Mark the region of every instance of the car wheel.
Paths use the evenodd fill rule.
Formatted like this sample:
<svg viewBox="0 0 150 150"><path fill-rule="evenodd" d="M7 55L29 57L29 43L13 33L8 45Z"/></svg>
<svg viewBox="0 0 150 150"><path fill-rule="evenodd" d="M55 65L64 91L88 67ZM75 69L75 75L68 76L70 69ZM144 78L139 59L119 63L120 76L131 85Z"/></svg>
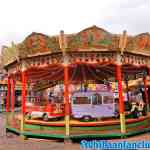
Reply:
<svg viewBox="0 0 150 150"><path fill-rule="evenodd" d="M85 121L89 121L93 118L90 116L83 116L83 120Z"/></svg>
<svg viewBox="0 0 150 150"><path fill-rule="evenodd" d="M43 117L43 121L48 121L49 119L47 114L44 114Z"/></svg>

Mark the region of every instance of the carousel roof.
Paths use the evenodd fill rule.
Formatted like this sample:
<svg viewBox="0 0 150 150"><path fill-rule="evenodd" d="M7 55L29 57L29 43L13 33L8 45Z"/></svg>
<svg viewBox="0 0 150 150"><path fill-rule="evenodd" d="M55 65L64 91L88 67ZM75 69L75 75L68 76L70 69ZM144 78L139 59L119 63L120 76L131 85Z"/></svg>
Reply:
<svg viewBox="0 0 150 150"><path fill-rule="evenodd" d="M12 47L8 47L4 46L2 49L2 56L3 64L6 66L11 63L18 60L23 58L41 55L51 54L52 53L61 52L59 45L59 36L50 36L39 33L32 32L29 36L28 35L22 43L16 44L12 43ZM120 35L111 33L103 29L96 26L92 26L90 27L85 29L75 34L68 34L64 36L66 36L67 46L67 51L117 51L119 48L119 43ZM128 51L134 53L150 56L150 34L148 33L144 33L133 36L129 35L128 37L127 35L127 43L124 51Z"/></svg>

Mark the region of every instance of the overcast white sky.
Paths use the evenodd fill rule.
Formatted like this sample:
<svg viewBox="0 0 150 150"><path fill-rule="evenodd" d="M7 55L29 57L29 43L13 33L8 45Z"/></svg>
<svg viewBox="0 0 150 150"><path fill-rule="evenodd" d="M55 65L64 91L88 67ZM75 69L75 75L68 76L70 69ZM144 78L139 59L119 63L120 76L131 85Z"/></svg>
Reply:
<svg viewBox="0 0 150 150"><path fill-rule="evenodd" d="M63 29L67 33L71 33L78 32L83 29L92 25L96 25L114 33L120 33L125 29L131 34L137 34L143 32L150 32L150 0L1 0L0 3L0 46L5 45L9 45L13 41L16 43L23 41L26 36L33 32L39 32L50 35L57 34Z"/></svg>

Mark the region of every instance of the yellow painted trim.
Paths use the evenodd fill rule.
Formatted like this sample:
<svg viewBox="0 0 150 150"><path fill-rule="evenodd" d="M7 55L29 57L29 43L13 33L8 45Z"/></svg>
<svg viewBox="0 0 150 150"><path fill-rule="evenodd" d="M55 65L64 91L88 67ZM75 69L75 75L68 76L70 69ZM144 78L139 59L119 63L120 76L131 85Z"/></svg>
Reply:
<svg viewBox="0 0 150 150"><path fill-rule="evenodd" d="M120 113L120 123L121 129L121 133L126 133L126 129L125 118L125 114L124 113Z"/></svg>
<svg viewBox="0 0 150 150"><path fill-rule="evenodd" d="M20 131L23 132L24 130L24 123L25 117L24 119L24 114L22 112L21 117L21 122Z"/></svg>
<svg viewBox="0 0 150 150"><path fill-rule="evenodd" d="M65 126L66 132L66 136L69 136L70 134L70 117L71 116L67 115L65 117Z"/></svg>

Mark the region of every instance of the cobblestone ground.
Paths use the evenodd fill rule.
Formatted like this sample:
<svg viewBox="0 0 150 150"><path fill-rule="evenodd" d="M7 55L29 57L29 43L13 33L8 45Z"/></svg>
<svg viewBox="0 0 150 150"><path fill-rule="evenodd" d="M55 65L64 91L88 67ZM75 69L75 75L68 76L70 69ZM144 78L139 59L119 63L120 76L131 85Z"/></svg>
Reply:
<svg viewBox="0 0 150 150"><path fill-rule="evenodd" d="M47 140L31 139L25 140L21 139L20 137L13 134L8 134L8 136L6 136L5 131L4 124L5 126L5 117L1 112L0 117L0 150L80 150L80 145L76 143L71 143L65 144L62 142L55 141L49 140ZM145 140L150 141L150 133L148 133L141 135L132 137L127 139L123 139L111 140L109 141L120 141L124 140L129 141L134 141Z"/></svg>

